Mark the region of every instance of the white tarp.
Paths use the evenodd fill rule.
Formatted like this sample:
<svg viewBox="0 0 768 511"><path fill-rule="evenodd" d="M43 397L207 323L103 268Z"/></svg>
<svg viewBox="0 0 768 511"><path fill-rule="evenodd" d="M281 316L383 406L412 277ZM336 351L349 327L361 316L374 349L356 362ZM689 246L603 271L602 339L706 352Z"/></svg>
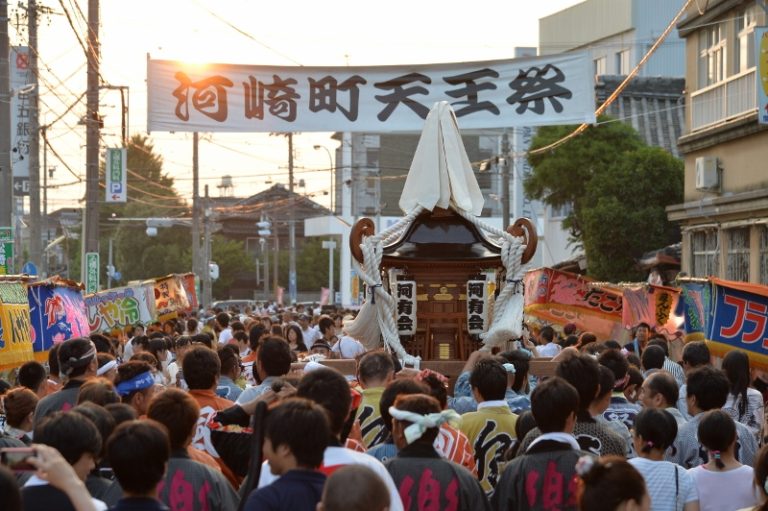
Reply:
<svg viewBox="0 0 768 511"><path fill-rule="evenodd" d="M595 121L594 79L591 62L586 52L541 57L480 62L403 66L356 67L281 67L219 64L196 65L164 60L148 60L148 131L260 132L333 131L377 132L420 131L429 111L436 102L447 101L454 110L463 130L544 125L590 123Z"/></svg>

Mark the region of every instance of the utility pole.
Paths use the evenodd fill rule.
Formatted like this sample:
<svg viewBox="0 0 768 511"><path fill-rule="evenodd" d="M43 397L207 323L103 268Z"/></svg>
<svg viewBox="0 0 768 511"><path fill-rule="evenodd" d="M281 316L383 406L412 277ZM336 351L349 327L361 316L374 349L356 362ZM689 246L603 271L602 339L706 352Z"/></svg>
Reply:
<svg viewBox="0 0 768 511"><path fill-rule="evenodd" d="M211 248L211 220L208 209L209 203L209 194L208 185L204 185L205 200L204 205L205 210L203 222L204 232L204 252L203 261L201 265L203 272L201 276L203 283L203 301L205 307L210 307L212 300L212 282L210 272Z"/></svg>
<svg viewBox="0 0 768 511"><path fill-rule="evenodd" d="M98 252L99 232L99 135L100 126L99 105L99 61L100 45L98 37L99 29L99 0L88 0L87 81L86 144L86 201L84 218L85 222L82 259L83 271L82 276L85 277L85 253L92 252Z"/></svg>
<svg viewBox="0 0 768 511"><path fill-rule="evenodd" d="M289 193L290 197L289 202L289 300L291 304L296 303L297 299L296 264L296 250L295 227L295 204L293 172L293 144L292 133L288 133L289 158L288 162L289 174Z"/></svg>
<svg viewBox="0 0 768 511"><path fill-rule="evenodd" d="M12 227L12 208L14 204L10 146L11 113L10 108L10 79L8 21L8 4L6 0L0 0L0 132L3 132L0 136L0 227Z"/></svg>
<svg viewBox="0 0 768 511"><path fill-rule="evenodd" d="M36 0L28 0L29 67L31 75L32 90L28 93L29 103L29 168L30 190L30 259L38 269L39 274L42 270L42 235L40 211L40 173L39 150L39 124L38 57L38 43L37 39L38 9Z"/></svg>
<svg viewBox="0 0 768 511"><path fill-rule="evenodd" d="M42 219L45 231L43 243L42 263L41 272L44 277L48 277L49 265L48 253L45 250L50 242L47 206L48 173L47 158L47 125L43 125L40 129L43 141L43 164L42 168L43 182L43 203L42 201L43 214Z"/></svg>
<svg viewBox="0 0 768 511"><path fill-rule="evenodd" d="M199 137L198 132L193 132L193 148L192 161L193 183L192 240L192 271L202 283L203 276L200 253L200 208L199 185L199 160L198 149Z"/></svg>
<svg viewBox="0 0 768 511"><path fill-rule="evenodd" d="M510 168L509 155L510 150L508 134L505 130L502 136L502 144L501 151L503 159L502 172L502 229L505 230L510 224L510 177L509 172Z"/></svg>

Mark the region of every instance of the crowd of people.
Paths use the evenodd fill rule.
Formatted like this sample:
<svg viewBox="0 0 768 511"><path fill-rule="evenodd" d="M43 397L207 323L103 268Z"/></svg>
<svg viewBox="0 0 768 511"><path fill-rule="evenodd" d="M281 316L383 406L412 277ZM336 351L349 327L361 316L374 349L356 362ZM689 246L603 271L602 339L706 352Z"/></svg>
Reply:
<svg viewBox="0 0 768 511"><path fill-rule="evenodd" d="M766 380L740 351L730 351L722 360L712 357L705 342L686 342L678 361L669 348L671 340L640 323L629 342L603 341L570 325L561 333L548 326L509 343L507 351L473 351L455 379L429 369L403 367L394 355L382 349L370 350L344 333L345 317L290 310L277 314L217 310L213 319L191 317L132 328L124 340L100 334L64 341L50 350L47 365L31 360L18 368L12 382L3 382L0 448L28 449L24 469L0 467L0 500L8 511L67 510L259 510L393 511L404 510L685 510L768 510L768 439L764 439ZM332 358L355 359L355 374L345 374L319 362Z"/></svg>

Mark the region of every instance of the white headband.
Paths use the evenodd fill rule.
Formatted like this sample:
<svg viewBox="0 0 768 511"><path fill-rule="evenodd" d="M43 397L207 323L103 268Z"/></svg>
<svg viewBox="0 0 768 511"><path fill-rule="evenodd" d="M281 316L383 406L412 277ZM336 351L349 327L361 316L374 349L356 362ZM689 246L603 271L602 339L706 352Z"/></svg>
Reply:
<svg viewBox="0 0 768 511"><path fill-rule="evenodd" d="M516 369L513 363L504 363L503 366L506 372L510 374L514 374L516 373Z"/></svg>
<svg viewBox="0 0 768 511"><path fill-rule="evenodd" d="M404 433L407 443L410 444L422 437L426 430L438 427L445 423L455 424L461 420L461 416L452 409L447 409L441 412L423 415L412 412L396 409L394 406L389 408L389 412L393 419L409 422L412 424L404 429Z"/></svg>
<svg viewBox="0 0 768 511"><path fill-rule="evenodd" d="M97 376L101 376L111 370L117 367L117 363L115 360L111 360L97 369Z"/></svg>

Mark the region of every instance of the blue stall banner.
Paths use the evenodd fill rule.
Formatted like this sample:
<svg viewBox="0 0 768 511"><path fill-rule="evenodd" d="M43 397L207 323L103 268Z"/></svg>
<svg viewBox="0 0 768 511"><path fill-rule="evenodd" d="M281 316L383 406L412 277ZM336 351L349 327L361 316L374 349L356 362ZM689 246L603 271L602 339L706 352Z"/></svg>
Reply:
<svg viewBox="0 0 768 511"><path fill-rule="evenodd" d="M708 323L707 336L711 351L716 355L720 356L735 348L747 352L751 362L764 367L768 366L768 286L729 281L712 278L712 306Z"/></svg>
<svg viewBox="0 0 768 511"><path fill-rule="evenodd" d="M47 352L54 345L74 337L87 337L90 333L87 313L81 289L48 281L28 285L28 294L33 340L33 349L36 354Z"/></svg>
<svg viewBox="0 0 768 511"><path fill-rule="evenodd" d="M685 281L680 283L681 289L681 297L675 314L683 316L684 320L684 329L687 335L698 334L702 340L707 332L707 320L709 319L711 306L711 284L707 281Z"/></svg>

